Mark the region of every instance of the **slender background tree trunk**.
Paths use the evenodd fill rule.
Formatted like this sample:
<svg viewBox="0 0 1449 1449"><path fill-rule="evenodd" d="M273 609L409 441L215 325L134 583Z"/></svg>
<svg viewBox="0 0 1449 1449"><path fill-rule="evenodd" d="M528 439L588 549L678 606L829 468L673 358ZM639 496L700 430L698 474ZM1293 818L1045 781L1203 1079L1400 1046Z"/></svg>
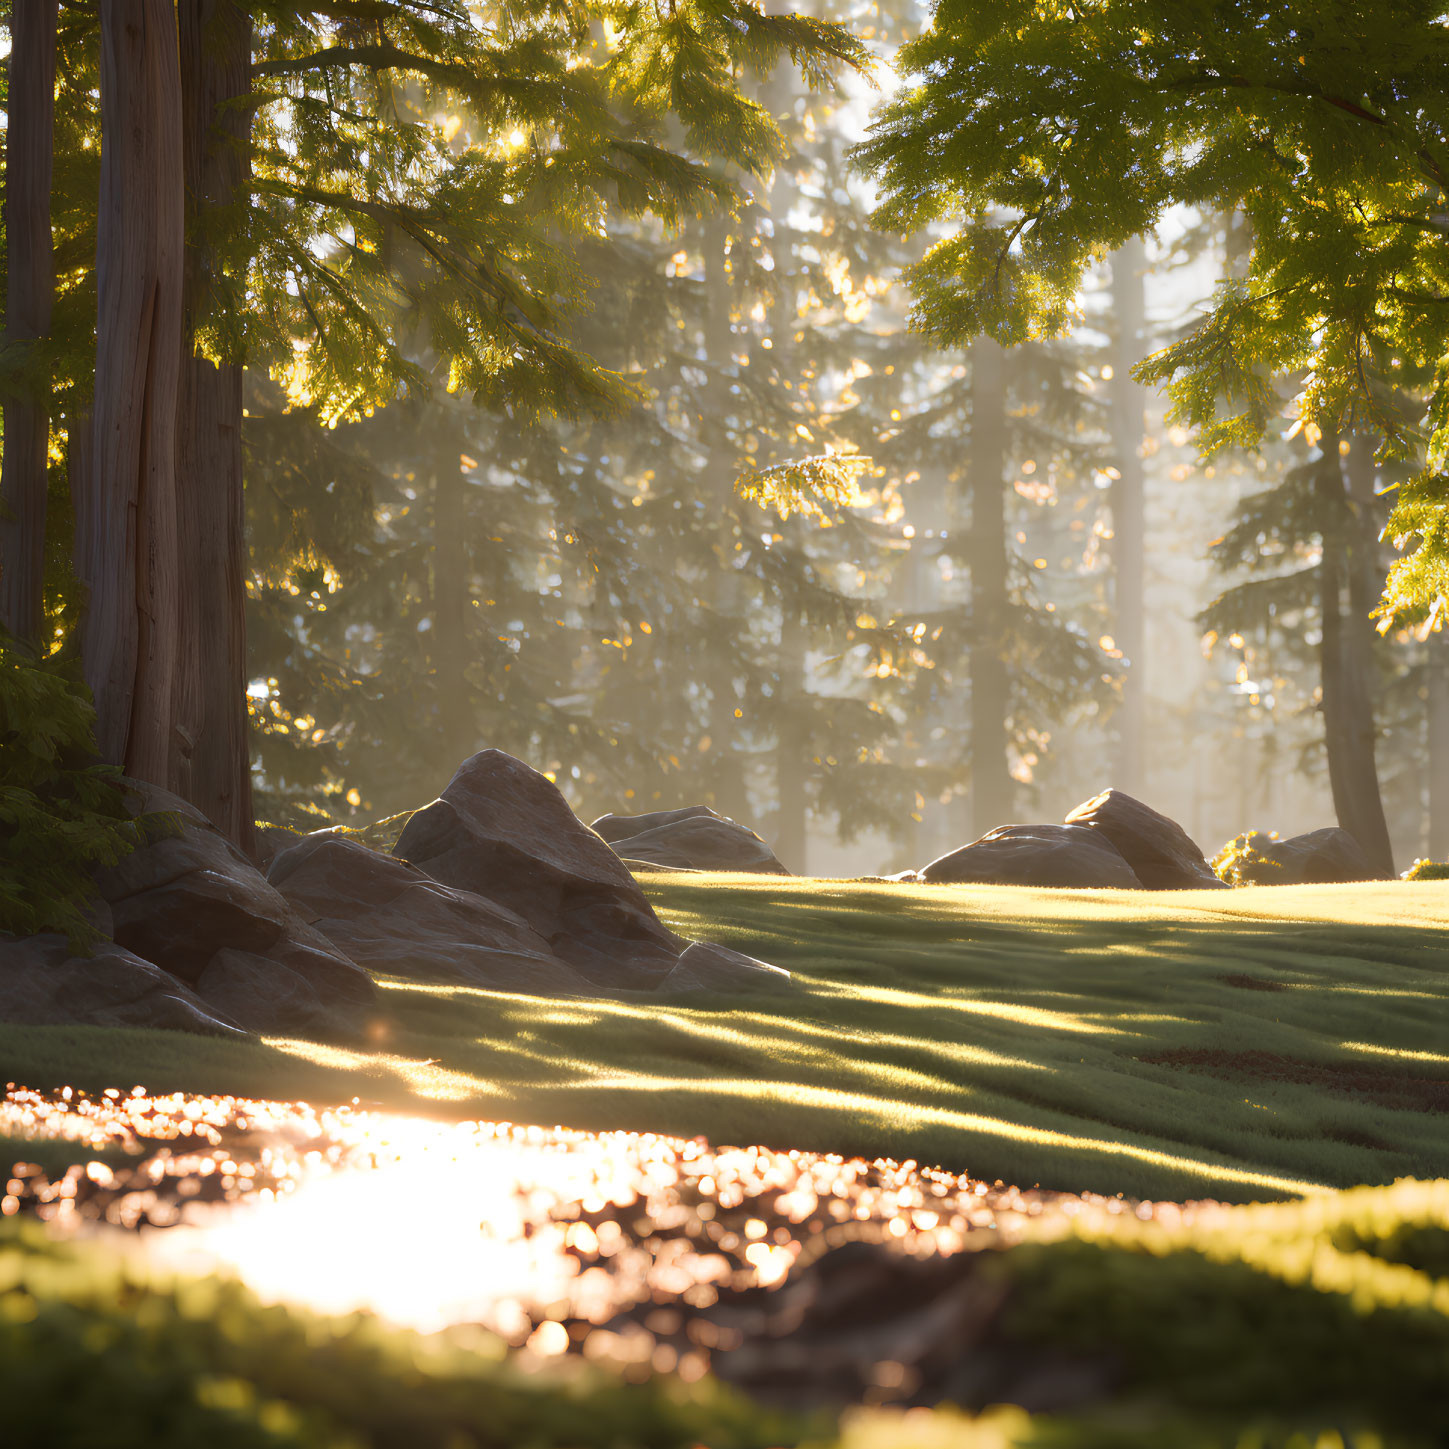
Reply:
<svg viewBox="0 0 1449 1449"><path fill-rule="evenodd" d="M771 844L778 858L795 874L807 872L808 830L808 763L814 753L808 709L806 654L809 634L801 607L789 597L787 583L779 589L780 614L775 703L777 722L774 764L777 804ZM795 283L786 273L788 214L797 186L788 164L776 168L768 193L776 257L776 276L781 279L773 316L773 364L782 377L793 372L792 356L798 299ZM771 113L780 118L792 107L794 74L787 65L776 69L761 98Z"/></svg>
<svg viewBox="0 0 1449 1449"><path fill-rule="evenodd" d="M777 812L771 845L777 856L790 870L798 874L807 873L807 760L811 747L804 663L807 636L801 611L787 601L782 604L776 701L779 717L775 756Z"/></svg>
<svg viewBox="0 0 1449 1449"><path fill-rule="evenodd" d="M15 345L49 337L54 280L51 223L51 199L57 0L25 0L12 7L4 218L8 250L6 341ZM18 638L40 644L44 614L43 569L49 438L49 367L35 375L33 388L4 399L4 467L0 475L0 622Z"/></svg>
<svg viewBox="0 0 1449 1449"><path fill-rule="evenodd" d="M971 642L969 652L971 731L971 827L977 836L1011 821L1015 794L1007 755L1010 706L1008 671L1005 653L1008 606L1005 504L1006 420L1005 350L984 336L970 345L972 389L969 479L971 494L969 561L971 588Z"/></svg>
<svg viewBox="0 0 1449 1449"><path fill-rule="evenodd" d="M77 500L81 548L78 568L89 591L84 638L85 672L96 702L98 741L102 755L136 777L166 786L170 780L174 691L179 651L175 452L181 338L184 235L180 91L175 10L170 0L101 0L102 153L97 252L98 311L93 463L85 496Z"/></svg>
<svg viewBox="0 0 1449 1449"><path fill-rule="evenodd" d="M1145 790L1146 761L1145 578L1145 521L1144 470L1140 452L1144 434L1145 391L1130 377L1130 368L1144 356L1146 325L1144 275L1148 266L1145 245L1136 237L1120 249L1113 258L1112 296L1117 325L1111 398L1114 461L1120 475L1111 488L1115 593L1114 637L1127 665L1118 723L1112 783L1137 796Z"/></svg>
<svg viewBox="0 0 1449 1449"><path fill-rule="evenodd" d="M246 683L245 599L248 570L243 501L243 367L237 359L218 365L197 352L197 332L215 305L221 263L206 230L217 223L208 212L236 204L249 171L250 111L223 105L250 90L251 21L247 10L230 0L179 0L178 19L187 239L185 258L184 342L178 403L177 456L179 554L181 570L180 656L171 787L198 807L234 842L250 850L252 822Z"/></svg>
<svg viewBox="0 0 1449 1449"><path fill-rule="evenodd" d="M729 527L733 519L734 458L723 439L717 445L707 473L713 506L718 507L722 530L719 543L718 562L709 600L716 613L716 646L707 677L711 695L708 732L714 809L748 824L751 812L741 753L735 747L739 724L734 713L739 704L735 672L738 584L732 569L734 537ZM715 370L729 368L734 344L731 328L731 286L726 257L727 228L721 220L709 219L702 230L706 283L706 356ZM731 406L727 397L722 400L726 410Z"/></svg>
<svg viewBox="0 0 1449 1449"><path fill-rule="evenodd" d="M1440 632L1429 635L1426 660L1427 680L1428 783L1427 796L1428 828L1426 845L1429 858L1438 861L1449 860L1449 633Z"/></svg>
<svg viewBox="0 0 1449 1449"><path fill-rule="evenodd" d="M449 770L471 754L475 742L465 673L469 655L467 637L470 596L466 547L465 489L469 486L461 472L457 446L436 462L433 479L432 624L428 645L434 666L441 739Z"/></svg>
<svg viewBox="0 0 1449 1449"><path fill-rule="evenodd" d="M1325 434L1317 481L1322 520L1323 553L1320 584L1322 623L1321 664L1322 708L1331 791L1338 823L1358 840L1376 873L1386 877L1394 874L1393 856L1380 791L1375 759L1376 731L1372 699L1372 628L1362 580L1353 576L1362 572L1362 558L1353 541L1363 521L1346 493L1337 437Z"/></svg>

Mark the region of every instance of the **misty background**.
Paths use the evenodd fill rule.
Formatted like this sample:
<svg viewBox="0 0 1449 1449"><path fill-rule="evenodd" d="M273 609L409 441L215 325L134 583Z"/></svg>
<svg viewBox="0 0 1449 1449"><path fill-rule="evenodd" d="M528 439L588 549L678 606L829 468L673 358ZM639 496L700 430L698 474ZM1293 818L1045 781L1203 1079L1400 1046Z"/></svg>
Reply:
<svg viewBox="0 0 1449 1449"><path fill-rule="evenodd" d="M628 380L638 402L611 416L480 409L440 385L351 423L319 410L308 390L316 359L247 382L250 688L259 819L305 826L375 819L429 800L468 753L497 745L550 774L583 818L703 803L759 829L791 871L846 875L915 867L1001 823L1055 819L1108 785L1128 790L1180 822L1210 855L1241 830L1298 833L1335 823L1324 758L1317 579L1322 533L1292 498L1294 471L1319 455L1285 387L1277 439L1260 453L1205 460L1128 369L1184 330L1218 278L1247 253L1238 218L1175 212L1161 234L1100 260L1069 339L941 352L912 331L901 270L931 242L874 232L871 191L847 160L879 95L855 80L836 96L803 95L784 69L757 89L790 138L792 156L740 211L683 228L605 218L580 271L600 277L573 339ZM1376 714L1378 770L1397 868L1449 850L1443 787L1449 709L1429 684L1427 640L1402 631L1365 647L1360 668ZM787 516L738 496L740 475L834 452L870 458L850 500ZM885 60L925 17L905 2L847 17ZM458 147L473 143L467 116L435 117ZM1368 466L1366 518L1390 483ZM432 367L427 337L418 336L413 358ZM391 264L410 265L403 238Z"/></svg>

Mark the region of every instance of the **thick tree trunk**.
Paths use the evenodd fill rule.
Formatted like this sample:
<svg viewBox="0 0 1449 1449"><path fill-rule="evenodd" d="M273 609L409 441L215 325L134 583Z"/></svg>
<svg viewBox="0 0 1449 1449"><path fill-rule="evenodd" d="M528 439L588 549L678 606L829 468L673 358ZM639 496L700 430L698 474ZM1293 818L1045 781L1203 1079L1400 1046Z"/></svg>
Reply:
<svg viewBox="0 0 1449 1449"><path fill-rule="evenodd" d="M1006 425L1005 351L995 342L982 336L971 345L972 396L969 477L971 496L969 551L972 632L969 653L971 688L971 826L977 836L1012 820L1015 787L1009 771L1008 744L1010 704L1006 644L1008 615L1005 501Z"/></svg>
<svg viewBox="0 0 1449 1449"><path fill-rule="evenodd" d="M1117 325L1111 400L1114 461L1120 475L1111 488L1115 590L1114 637L1127 667L1118 722L1113 782L1130 793L1143 794L1146 769L1145 686L1145 529L1144 470L1140 452L1144 431L1145 392L1130 376L1130 369L1144 356L1146 326L1144 276L1147 265L1145 246L1139 237L1131 240L1114 256L1112 296Z"/></svg>
<svg viewBox="0 0 1449 1449"><path fill-rule="evenodd" d="M163 786L169 784L179 639L175 464L177 397L180 371L184 234L180 94L175 10L169 0L101 0L102 154L97 252L98 317L92 480L85 497L77 500L81 537L80 572L89 592L84 638L85 672L96 702L98 741L103 757L124 766L129 774Z"/></svg>
<svg viewBox="0 0 1449 1449"><path fill-rule="evenodd" d="M12 7L4 218L8 248L8 275L5 336L8 344L21 344L49 337L54 284L51 209L55 57L58 0L31 0ZM40 645L44 611L43 570L49 439L49 368L33 378L33 386L4 399L4 466L0 474L0 623L18 638Z"/></svg>
<svg viewBox="0 0 1449 1449"><path fill-rule="evenodd" d="M1394 874L1392 851L1381 797L1375 759L1376 731L1372 701L1372 624L1353 573L1363 565L1352 544L1360 522L1346 493L1337 437L1326 435L1321 442L1325 452L1316 477L1322 521L1323 553L1320 576L1322 709L1331 791L1338 823L1358 840L1376 873L1386 877Z"/></svg>
<svg viewBox="0 0 1449 1449"><path fill-rule="evenodd" d="M178 403L177 459L179 552L181 564L181 656L171 787L201 810L242 849L250 849L252 830L245 613L248 566L244 520L242 430L244 373L239 359L216 364L197 351L197 332L218 305L216 290L221 265L213 242L217 220L207 213L236 204L248 173L250 112L222 105L250 91L250 13L231 0L180 0L178 10L187 236L185 263L184 342Z"/></svg>

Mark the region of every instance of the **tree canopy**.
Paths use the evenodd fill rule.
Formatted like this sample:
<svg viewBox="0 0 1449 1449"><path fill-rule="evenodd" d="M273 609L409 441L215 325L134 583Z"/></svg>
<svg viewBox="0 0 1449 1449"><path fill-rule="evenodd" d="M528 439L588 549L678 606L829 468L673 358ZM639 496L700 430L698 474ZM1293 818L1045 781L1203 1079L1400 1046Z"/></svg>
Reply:
<svg viewBox="0 0 1449 1449"><path fill-rule="evenodd" d="M897 230L946 225L949 230L913 271L918 321L941 342L986 332L1008 343L1069 328L1083 274L1096 256L1154 227L1174 205L1244 212L1254 239L1246 276L1225 278L1197 327L1139 366L1143 380L1168 383L1178 420L1195 426L1204 450L1259 443L1277 415L1274 378L1296 376L1299 417L1311 437L1361 431L1377 435L1381 460L1414 459L1420 470L1401 491L1387 530L1407 552L1392 564L1383 609L1389 617L1427 614L1437 623L1449 591L1449 354L1444 345L1449 282L1445 197L1449 163L1449 29L1438 4L1409 0L1386 11L1364 0L1307 0L1266 6L1259 0L939 0L931 29L902 51L901 66L914 80L885 109L858 155L883 181L878 222Z"/></svg>

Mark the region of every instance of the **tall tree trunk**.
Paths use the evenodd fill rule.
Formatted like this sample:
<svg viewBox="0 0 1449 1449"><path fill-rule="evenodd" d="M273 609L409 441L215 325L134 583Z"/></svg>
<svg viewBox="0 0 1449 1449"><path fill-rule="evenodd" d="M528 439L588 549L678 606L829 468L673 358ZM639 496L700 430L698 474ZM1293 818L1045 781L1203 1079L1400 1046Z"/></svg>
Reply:
<svg viewBox="0 0 1449 1449"><path fill-rule="evenodd" d="M1430 635L1427 642L1426 668L1427 676L1428 831L1426 844L1429 858L1438 861L1449 861L1449 633L1437 632Z"/></svg>
<svg viewBox="0 0 1449 1449"><path fill-rule="evenodd" d="M726 441L717 440L706 473L712 506L718 509L721 525L717 564L710 600L716 613L715 647L705 664L711 699L708 724L711 791L714 807L748 824L750 809L741 753L734 747L739 726L734 711L739 707L734 668L738 584L732 567L734 542L733 509L734 459ZM733 348L731 321L731 286L726 255L728 231L722 220L710 219L703 226L703 246L706 281L705 355L711 368L721 373L730 367Z"/></svg>
<svg viewBox="0 0 1449 1449"><path fill-rule="evenodd" d="M777 805L773 845L776 854L789 869L800 875L807 872L807 760L811 742L804 669L806 635L800 610L786 603L782 606L776 700L779 721L775 754Z"/></svg>
<svg viewBox="0 0 1449 1449"><path fill-rule="evenodd" d="M1114 255L1112 294L1117 324L1111 403L1114 462L1120 474L1110 492L1114 534L1112 554L1115 582L1114 638L1127 666L1117 732L1114 782L1130 793L1142 794L1146 772L1145 685L1145 529L1144 470L1140 453L1144 432L1145 391L1130 377L1130 369L1144 356L1146 325L1144 276L1147 266L1146 248L1141 238L1133 238Z"/></svg>
<svg viewBox="0 0 1449 1449"><path fill-rule="evenodd" d="M58 0L30 0L12 7L4 219L9 250L5 339L11 345L49 337L54 281L51 223L54 87ZM4 465L0 473L0 623L18 638L39 644L44 615L43 570L49 435L49 367L33 378L33 386L4 399Z"/></svg>
<svg viewBox="0 0 1449 1449"><path fill-rule="evenodd" d="M250 92L251 20L247 10L232 0L180 0L178 11L187 237L185 260L184 341L178 407L177 454L179 551L181 564L181 655L171 787L198 807L232 840L249 851L253 832L248 719L245 608L248 569L243 500L243 366L238 358L216 364L197 351L197 331L222 304L216 292L222 265L213 240L217 223L212 210L236 204L249 171L250 111L222 104Z"/></svg>
<svg viewBox="0 0 1449 1449"><path fill-rule="evenodd" d="M778 719L775 755L777 809L772 842L776 854L790 870L803 875L807 870L808 831L807 762L813 755L806 675L807 630L801 607L788 597L788 584L780 585L781 616L775 704ZM774 272L780 289L771 314L774 367L781 376L788 375L792 368L793 335L798 303L797 286L787 267L789 247L788 214L799 189L789 164L777 166L767 195L773 224ZM795 75L790 66L777 66L761 98L772 114L779 118L793 103Z"/></svg>
<svg viewBox="0 0 1449 1449"><path fill-rule="evenodd" d="M1346 492L1337 436L1325 434L1316 483L1322 520L1323 556L1320 570L1322 710L1332 799L1339 824L1357 839L1376 873L1386 877L1394 875L1393 857L1379 786L1375 759L1376 731L1372 702L1372 629L1361 583L1352 577L1363 565L1353 540L1362 523Z"/></svg>
<svg viewBox="0 0 1449 1449"><path fill-rule="evenodd" d="M175 450L181 340L184 233L180 90L175 9L170 0L101 0L102 153L97 252L98 308L93 467L85 495L77 500L81 541L79 571L89 592L84 638L85 672L96 702L98 743L104 758L123 765L129 774L162 785L169 784L175 682L179 649Z"/></svg>
<svg viewBox="0 0 1449 1449"><path fill-rule="evenodd" d="M432 623L429 642L438 701L440 735L449 768L470 755L474 742L465 673L468 660L467 632L470 595L466 561L464 491L467 485L459 466L457 448L437 462L433 476Z"/></svg>
<svg viewBox="0 0 1449 1449"><path fill-rule="evenodd" d="M969 476L971 499L969 550L972 637L968 656L971 685L971 826L977 836L1010 821L1014 805L1014 783L1009 772L1008 743L1010 704L1006 656L1008 612L1005 502L1006 424L1005 352L997 343L983 336L971 344L971 426Z"/></svg>

